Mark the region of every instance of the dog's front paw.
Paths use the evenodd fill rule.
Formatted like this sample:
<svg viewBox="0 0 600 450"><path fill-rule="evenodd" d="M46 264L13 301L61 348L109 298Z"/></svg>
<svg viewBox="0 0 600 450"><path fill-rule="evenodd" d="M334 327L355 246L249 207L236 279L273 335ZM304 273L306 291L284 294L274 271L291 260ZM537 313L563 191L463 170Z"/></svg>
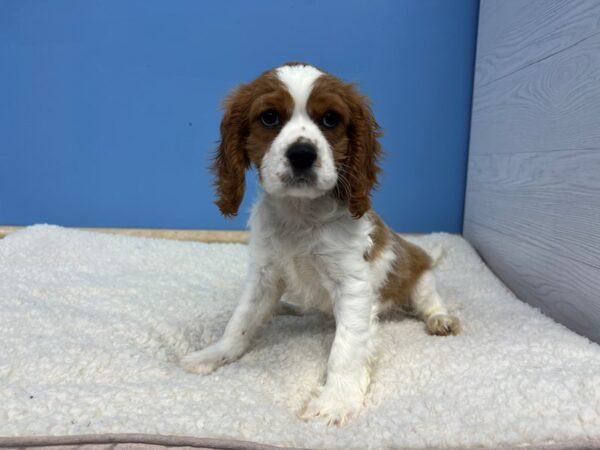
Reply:
<svg viewBox="0 0 600 450"><path fill-rule="evenodd" d="M208 359L203 356L202 351L198 351L189 354L185 356L180 360L180 364L187 372L205 375L211 373L221 365L216 361Z"/></svg>
<svg viewBox="0 0 600 450"><path fill-rule="evenodd" d="M310 399L299 417L304 420L321 419L325 420L328 425L343 426L350 420L358 415L363 407L364 399L364 395L359 391L350 392L337 388L330 388L325 386L319 395Z"/></svg>
<svg viewBox="0 0 600 450"><path fill-rule="evenodd" d="M180 359L180 364L187 372L205 375L210 373L219 367L228 363L236 359L232 353L224 351L219 344L214 344L202 350L190 353Z"/></svg>
<svg viewBox="0 0 600 450"><path fill-rule="evenodd" d="M437 314L427 318L426 323L427 328L430 334L441 336L445 336L450 334L455 335L459 334L460 330L460 322L457 317L445 314Z"/></svg>

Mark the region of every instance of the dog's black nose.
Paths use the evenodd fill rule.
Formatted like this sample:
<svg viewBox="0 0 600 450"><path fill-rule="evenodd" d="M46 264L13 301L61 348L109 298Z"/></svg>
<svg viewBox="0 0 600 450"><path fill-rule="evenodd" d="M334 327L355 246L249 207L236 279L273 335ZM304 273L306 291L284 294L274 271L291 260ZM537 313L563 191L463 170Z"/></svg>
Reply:
<svg viewBox="0 0 600 450"><path fill-rule="evenodd" d="M317 158L317 152L315 147L308 143L295 143L288 148L286 155L294 171L303 171L310 168Z"/></svg>

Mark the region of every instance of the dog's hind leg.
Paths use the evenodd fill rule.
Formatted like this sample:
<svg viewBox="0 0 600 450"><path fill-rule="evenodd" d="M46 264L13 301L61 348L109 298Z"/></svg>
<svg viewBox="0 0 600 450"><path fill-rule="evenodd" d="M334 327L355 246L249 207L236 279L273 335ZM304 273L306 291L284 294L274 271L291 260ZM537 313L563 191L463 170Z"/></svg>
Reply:
<svg viewBox="0 0 600 450"><path fill-rule="evenodd" d="M412 290L411 297L411 305L415 312L424 320L429 333L436 335L447 335L451 334L455 335L460 332L460 323L458 318L449 314L443 300L437 291L435 278L431 271L425 271L421 276Z"/></svg>

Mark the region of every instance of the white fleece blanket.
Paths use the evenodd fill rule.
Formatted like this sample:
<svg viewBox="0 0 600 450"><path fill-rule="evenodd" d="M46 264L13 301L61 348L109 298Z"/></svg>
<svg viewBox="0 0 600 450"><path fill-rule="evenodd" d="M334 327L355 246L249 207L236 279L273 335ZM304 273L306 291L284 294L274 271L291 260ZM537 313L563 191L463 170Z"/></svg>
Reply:
<svg viewBox="0 0 600 450"><path fill-rule="evenodd" d="M247 440L266 444L341 449L492 446L600 440L600 347L562 327L519 300L490 272L463 238L442 233L409 239L427 249L441 242L446 252L436 271L440 291L452 312L462 318L463 334L455 337L427 336L422 322L408 318L381 324L379 360L363 414L343 428L328 428L320 421L304 423L295 416L323 374L335 324L317 314L300 317L277 317L264 329L246 356L206 377L185 373L177 364L177 358L218 338L238 300L247 261L247 249L244 245L192 243L99 234L43 225L27 228L0 240L0 436L20 436L101 433L153 433Z"/></svg>

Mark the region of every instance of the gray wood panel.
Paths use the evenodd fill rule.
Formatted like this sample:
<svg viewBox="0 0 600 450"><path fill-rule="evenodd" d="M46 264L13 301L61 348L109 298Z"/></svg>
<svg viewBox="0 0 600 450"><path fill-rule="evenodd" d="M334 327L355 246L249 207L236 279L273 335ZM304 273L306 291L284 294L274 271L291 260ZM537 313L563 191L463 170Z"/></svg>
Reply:
<svg viewBox="0 0 600 450"><path fill-rule="evenodd" d="M573 47L506 77L482 87L475 87L472 111L471 148L478 154L600 148L600 32Z"/></svg>
<svg viewBox="0 0 600 450"><path fill-rule="evenodd" d="M600 342L600 0L562 1L481 0L464 226L464 235L477 249L489 265L518 296L574 330Z"/></svg>
<svg viewBox="0 0 600 450"><path fill-rule="evenodd" d="M488 84L562 51L598 32L600 21L600 1L562 0L558 1L538 0L490 0L480 2L480 26L485 30L480 35L478 43L481 48L476 62L477 78L476 83L478 87Z"/></svg>
<svg viewBox="0 0 600 450"><path fill-rule="evenodd" d="M600 270L600 150L588 151L575 151L503 154L495 155L473 155L469 162L469 190L465 213L465 218L475 218L481 224L566 258L587 264Z"/></svg>

